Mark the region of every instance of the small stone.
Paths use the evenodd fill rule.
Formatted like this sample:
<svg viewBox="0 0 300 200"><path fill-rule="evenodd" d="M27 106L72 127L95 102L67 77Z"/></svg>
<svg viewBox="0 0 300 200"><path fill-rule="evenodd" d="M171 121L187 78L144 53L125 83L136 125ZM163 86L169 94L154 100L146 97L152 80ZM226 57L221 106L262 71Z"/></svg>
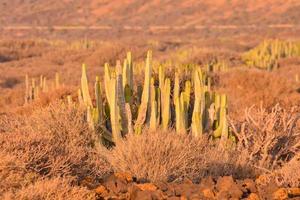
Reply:
<svg viewBox="0 0 300 200"><path fill-rule="evenodd" d="M288 199L289 195L288 197L288 192L285 188L281 188L279 189L273 193L273 198L277 200L283 200Z"/></svg>
<svg viewBox="0 0 300 200"><path fill-rule="evenodd" d="M157 188L154 184L150 183L146 183L142 184L138 184L135 186L139 187L142 191L156 191L157 189Z"/></svg>
<svg viewBox="0 0 300 200"><path fill-rule="evenodd" d="M122 172L123 173L117 172L113 174L116 176L115 177L119 179L124 180L128 182L132 182L133 180L133 178L130 173Z"/></svg>
<svg viewBox="0 0 300 200"><path fill-rule="evenodd" d="M260 200L259 196L255 193L251 193L248 197L247 200Z"/></svg>
<svg viewBox="0 0 300 200"><path fill-rule="evenodd" d="M289 195L293 197L300 197L300 188L291 188L287 189Z"/></svg>
<svg viewBox="0 0 300 200"><path fill-rule="evenodd" d="M219 192L228 193L226 196L229 195L229 197L234 198L238 198L238 199L242 197L243 193L236 183L234 181L232 177L230 176L223 176L225 177L220 177L217 182L216 187Z"/></svg>
<svg viewBox="0 0 300 200"><path fill-rule="evenodd" d="M182 196L181 195L180 200L188 200L188 198L184 196Z"/></svg>
<svg viewBox="0 0 300 200"><path fill-rule="evenodd" d="M215 196L214 192L210 189L204 189L203 191L202 189L203 196L209 199L214 199L215 197Z"/></svg>
<svg viewBox="0 0 300 200"><path fill-rule="evenodd" d="M103 197L108 195L108 190L102 185L99 186L94 190L96 194L97 194Z"/></svg>

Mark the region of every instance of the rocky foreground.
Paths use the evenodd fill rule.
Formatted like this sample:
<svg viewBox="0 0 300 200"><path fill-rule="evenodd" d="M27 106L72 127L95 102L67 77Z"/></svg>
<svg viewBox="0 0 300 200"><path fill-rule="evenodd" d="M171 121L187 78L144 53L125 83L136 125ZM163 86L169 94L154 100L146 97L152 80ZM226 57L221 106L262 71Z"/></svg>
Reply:
<svg viewBox="0 0 300 200"><path fill-rule="evenodd" d="M204 178L199 184L195 184L186 178L182 183L169 183L165 182L149 183L143 180L138 180L126 173L115 173L102 181L101 184L96 187L91 185L89 178L84 179L81 184L93 189L98 199L116 199L149 200L170 199L174 200L178 199L185 200L191 199L195 200L200 199L245 199L249 200L270 199L275 199L279 200L288 199L300 199L300 188L278 188L275 183L269 182L265 176L261 176L255 180L250 179L240 180L235 180L230 176L219 177L217 180L210 177Z"/></svg>

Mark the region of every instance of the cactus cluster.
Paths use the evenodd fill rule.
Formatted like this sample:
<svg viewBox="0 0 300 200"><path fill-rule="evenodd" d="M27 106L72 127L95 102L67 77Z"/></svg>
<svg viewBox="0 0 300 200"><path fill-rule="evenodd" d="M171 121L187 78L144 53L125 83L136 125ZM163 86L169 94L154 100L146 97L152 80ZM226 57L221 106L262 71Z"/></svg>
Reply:
<svg viewBox="0 0 300 200"><path fill-rule="evenodd" d="M286 41L274 40L267 40L262 43L253 49L247 52L242 55L242 58L246 65L250 67L255 67L270 70L275 69L279 67L278 60L281 58L300 56L300 44L299 44L295 42Z"/></svg>
<svg viewBox="0 0 300 200"><path fill-rule="evenodd" d="M128 134L141 134L143 129L146 127L154 131L160 128L166 130L175 126L177 134L191 134L196 137L198 137L205 133L210 133L213 138L229 138L230 134L227 122L227 96L211 91L211 83L210 78L205 71L198 67L194 67L190 77L183 80L180 76L178 70L175 70L175 76L174 81L166 75L164 65L158 66L158 73L154 73L152 57L152 52L148 51L144 69L144 80L142 85L133 81L134 69L131 52L127 54L122 66L120 61L116 61L116 67L110 67L108 63L104 65L104 80L105 98L102 94L100 79L97 76L95 86L95 103L92 102L89 92L89 88L86 70L85 64L82 68L81 88L78 92L78 100L81 105L86 107L87 111L86 118L92 129L100 132L104 139L113 142Z"/></svg>
<svg viewBox="0 0 300 200"><path fill-rule="evenodd" d="M220 61L215 59L213 60L205 65L204 64L204 69L208 72L224 72L228 71L229 68L227 63L224 61Z"/></svg>
<svg viewBox="0 0 300 200"><path fill-rule="evenodd" d="M39 98L41 92L44 93L50 91L48 90L56 89L60 88L61 84L60 83L60 77L59 73L56 73L55 76L55 81L51 84L53 85L48 86L47 82L47 78L42 75L40 75L39 80L39 85L38 82L35 78L30 79L28 75L25 76L25 96L24 101L25 99L25 104L27 104Z"/></svg>

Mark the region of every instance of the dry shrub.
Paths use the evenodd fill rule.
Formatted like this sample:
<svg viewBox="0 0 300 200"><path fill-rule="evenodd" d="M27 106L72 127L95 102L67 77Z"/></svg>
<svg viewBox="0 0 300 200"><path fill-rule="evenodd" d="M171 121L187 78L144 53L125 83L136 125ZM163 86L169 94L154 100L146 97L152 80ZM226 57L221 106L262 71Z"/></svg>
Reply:
<svg viewBox="0 0 300 200"><path fill-rule="evenodd" d="M286 163L284 165L281 169L277 170L272 174L270 175L276 182L279 186L290 187L300 187L300 154L299 154L293 158L293 159Z"/></svg>
<svg viewBox="0 0 300 200"><path fill-rule="evenodd" d="M264 107L269 108L273 108L278 102L285 108L290 108L297 105L300 105L300 96L296 89L300 87L294 82L294 74L299 71L298 66L288 70L281 69L280 71L268 72L260 70L250 69L240 69L242 68L233 69L226 73L221 73L218 75L219 79L216 76L216 86L219 91L224 93L228 95L230 111L230 116L237 120L242 120L240 115L245 109L250 107L253 105L259 105L262 103ZM294 73L291 77L290 73L291 69Z"/></svg>
<svg viewBox="0 0 300 200"><path fill-rule="evenodd" d="M2 149L4 154L16 157L22 164L27 171L36 173L43 177L72 176L76 182L87 176L93 176L95 179L100 178L110 172L110 167L104 159L102 155L102 148L99 143L98 137L93 132L89 130L87 125L83 117L84 110L76 108L71 108L64 104L56 102L45 108L40 109L36 111L24 121L24 125L10 132L0 133L0 149Z"/></svg>
<svg viewBox="0 0 300 200"><path fill-rule="evenodd" d="M95 199L95 194L91 191L85 188L79 187L70 186L70 182L66 179L62 178L54 178L52 179L40 180L31 185L25 187L15 192L8 192L4 194L3 198L4 200L8 199L29 200L27 199L34 200L63 200L70 199L84 200Z"/></svg>
<svg viewBox="0 0 300 200"><path fill-rule="evenodd" d="M0 199L4 193L7 192L12 192L24 186L31 184L39 178L38 174L37 174L33 172L29 172L27 171L24 163L19 159L16 156L12 155L2 152L0 152L0 158L1 156L0 163Z"/></svg>
<svg viewBox="0 0 300 200"><path fill-rule="evenodd" d="M252 107L246 110L246 120L237 127L232 126L235 133L239 141L236 149L246 155L244 163L257 169L262 174L266 174L274 177L279 185L295 185L299 184L299 175L295 177L296 170L300 171L300 165L299 161L300 151L300 127L298 121L300 119L300 115L296 111L297 109L286 110L277 105L269 111L263 108L255 109Z"/></svg>
<svg viewBox="0 0 300 200"><path fill-rule="evenodd" d="M107 155L108 159L115 171L128 172L132 174L137 178L152 181L179 181L184 178L188 178L196 182L202 178L208 176L212 176L214 177L226 175L235 175L239 177L248 177L253 175L247 167L239 165L237 157L238 154L235 151L223 150L205 138L194 138L189 136L176 134L175 132L160 132L162 131L152 132L145 131L141 136L129 135L126 139L118 141L115 148Z"/></svg>

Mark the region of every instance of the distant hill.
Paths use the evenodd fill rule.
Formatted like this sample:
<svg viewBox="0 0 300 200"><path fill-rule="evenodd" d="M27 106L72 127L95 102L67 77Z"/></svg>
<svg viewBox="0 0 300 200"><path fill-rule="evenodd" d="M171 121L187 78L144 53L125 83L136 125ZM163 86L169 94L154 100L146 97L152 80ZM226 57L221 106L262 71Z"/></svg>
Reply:
<svg viewBox="0 0 300 200"><path fill-rule="evenodd" d="M40 25L44 26L51 25L83 25L136 26L160 25L183 26L218 25L251 25L280 24L300 24L300 0L0 0L0 25Z"/></svg>

